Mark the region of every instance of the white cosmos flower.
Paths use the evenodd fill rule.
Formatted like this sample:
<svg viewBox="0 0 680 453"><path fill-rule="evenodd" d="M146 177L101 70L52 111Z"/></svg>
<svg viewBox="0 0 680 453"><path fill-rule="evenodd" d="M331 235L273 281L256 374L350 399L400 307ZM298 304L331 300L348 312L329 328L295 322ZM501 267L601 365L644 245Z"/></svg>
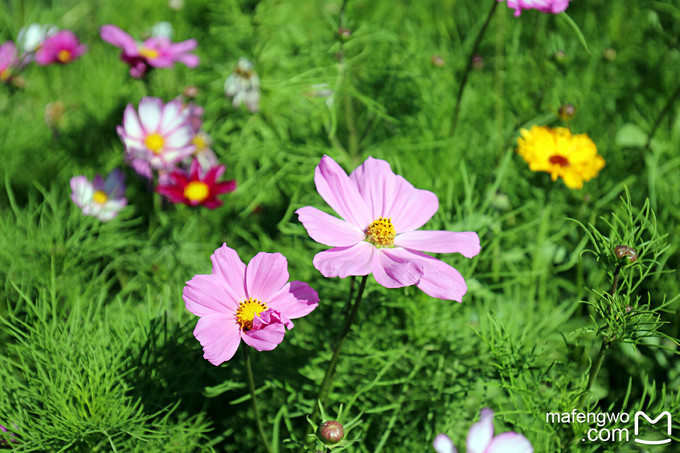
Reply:
<svg viewBox="0 0 680 453"><path fill-rule="evenodd" d="M33 23L26 27L22 27L19 31L17 39L17 44L23 53L30 53L35 52L38 48L45 40L47 38L53 35L59 31L56 26L49 24L44 25Z"/></svg>
<svg viewBox="0 0 680 453"><path fill-rule="evenodd" d="M72 190L71 199L78 207L82 209L83 214L87 216L93 216L104 222L113 219L118 213L127 203L125 196L125 186L124 182L125 176L119 169L114 169L104 180L100 175L96 175L93 181L88 180L85 176L76 176L70 179L70 185Z"/></svg>
<svg viewBox="0 0 680 453"><path fill-rule="evenodd" d="M232 74L227 77L224 86L225 93L228 97L232 97L232 103L235 108L244 103L249 111L253 113L259 111L260 89L260 83L258 75L253 71L253 63L247 59L242 57L239 60L238 66Z"/></svg>

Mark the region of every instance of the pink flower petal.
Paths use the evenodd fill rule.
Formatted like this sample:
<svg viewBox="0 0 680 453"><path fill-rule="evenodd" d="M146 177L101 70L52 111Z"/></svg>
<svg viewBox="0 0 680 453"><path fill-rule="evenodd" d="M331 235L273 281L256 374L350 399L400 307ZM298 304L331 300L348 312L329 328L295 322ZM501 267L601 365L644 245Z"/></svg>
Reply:
<svg viewBox="0 0 680 453"><path fill-rule="evenodd" d="M421 230L417 231L411 231L397 235L395 239L395 245L406 248L433 253L460 253L467 258L471 258L477 255L480 251L480 242L477 233L468 232L434 231Z"/></svg>
<svg viewBox="0 0 680 453"><path fill-rule="evenodd" d="M318 191L321 196L329 205L333 209L345 220L353 224L363 231L374 220L371 216L369 211L363 199L355 186L344 171L332 158L324 155L321 161L316 168L314 180Z"/></svg>
<svg viewBox="0 0 680 453"><path fill-rule="evenodd" d="M214 252L211 258L213 266L213 272L220 280L223 284L221 286L224 291L230 298L238 303L247 299L245 287L245 280L246 266L241 260L235 250L230 248L224 243L221 247Z"/></svg>
<svg viewBox="0 0 680 453"><path fill-rule="evenodd" d="M447 435L443 434L438 434L435 438L433 444L434 448L437 453L458 453L451 439Z"/></svg>
<svg viewBox="0 0 680 453"><path fill-rule="evenodd" d="M393 249L379 249L374 255L374 260L373 275L376 281L381 285L387 288L396 288L414 285L420 280L423 275L423 266L419 263L408 256L403 254L393 253Z"/></svg>
<svg viewBox="0 0 680 453"><path fill-rule="evenodd" d="M233 294L227 287L221 276L210 274L206 275L200 274L194 276L191 280L187 282L183 290L183 299L188 310L192 313L198 316L204 316L221 313L235 313L239 305L240 300L236 299Z"/></svg>
<svg viewBox="0 0 680 453"><path fill-rule="evenodd" d="M276 323L267 325L260 329L249 329L251 330L241 332L241 337L245 343L259 351L269 351L274 349L282 342L285 332L285 328L283 323Z"/></svg>
<svg viewBox="0 0 680 453"><path fill-rule="evenodd" d="M301 223L303 224L309 235L315 241L328 246L351 246L363 240L366 234L355 225L337 218L310 206L299 208L296 212Z"/></svg>
<svg viewBox="0 0 680 453"><path fill-rule="evenodd" d="M118 27L111 25L103 25L100 30L100 35L103 40L115 46L123 49L126 54L133 56L138 54L136 41L132 37Z"/></svg>
<svg viewBox="0 0 680 453"><path fill-rule="evenodd" d="M528 439L522 435L514 432L505 432L494 437L491 443L484 452L487 453L533 453L534 449Z"/></svg>
<svg viewBox="0 0 680 453"><path fill-rule="evenodd" d="M138 109L139 115L139 119L143 128L147 134L157 133L160 123L163 106L163 102L160 98L150 97L144 97L140 100Z"/></svg>
<svg viewBox="0 0 680 453"><path fill-rule="evenodd" d="M137 113L134 108L132 104L127 104L129 105L125 108L123 122L123 128L125 135L136 140L143 141L146 134L142 128L138 118Z"/></svg>
<svg viewBox="0 0 680 453"><path fill-rule="evenodd" d="M481 409L480 421L472 425L468 432L466 444L468 453L485 453L487 448L491 442L494 431L493 422L494 414L492 410L487 408Z"/></svg>
<svg viewBox="0 0 680 453"><path fill-rule="evenodd" d="M246 285L248 297L256 299L267 303L288 282L289 276L286 257L279 253L269 253L259 252L249 263L246 270Z"/></svg>
<svg viewBox="0 0 680 453"><path fill-rule="evenodd" d="M277 311L287 318L294 319L305 316L315 309L318 305L319 297L317 292L306 283L298 281L292 281L287 284L276 294L268 301L268 306Z"/></svg>
<svg viewBox="0 0 680 453"><path fill-rule="evenodd" d="M344 278L351 275L358 276L368 275L373 272L373 256L377 249L366 241L362 241L352 246L346 247L336 247L316 254L313 260L313 265L320 273L326 277L337 277Z"/></svg>
<svg viewBox="0 0 680 453"><path fill-rule="evenodd" d="M231 359L234 355L240 343L240 329L233 315L218 314L207 316L200 318L194 330L194 335L203 347L204 353L204 358L216 366Z"/></svg>

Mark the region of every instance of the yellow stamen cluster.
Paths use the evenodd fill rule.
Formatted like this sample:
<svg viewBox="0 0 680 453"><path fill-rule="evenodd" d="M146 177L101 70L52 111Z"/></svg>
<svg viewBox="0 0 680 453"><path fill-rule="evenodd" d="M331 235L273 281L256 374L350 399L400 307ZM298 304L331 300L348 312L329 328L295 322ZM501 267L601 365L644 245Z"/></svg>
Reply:
<svg viewBox="0 0 680 453"><path fill-rule="evenodd" d="M153 59L158 57L159 56L159 52L157 50L144 47L140 47L139 50L139 54L143 57L149 59Z"/></svg>
<svg viewBox="0 0 680 453"><path fill-rule="evenodd" d="M72 53L68 50L64 49L59 51L57 55L57 59L62 63L67 63L71 61L72 59Z"/></svg>
<svg viewBox="0 0 680 453"><path fill-rule="evenodd" d="M377 247L388 247L392 246L396 235L396 231L391 221L391 218L386 218L380 217L369 225L365 232L366 235L365 240L371 243Z"/></svg>
<svg viewBox="0 0 680 453"><path fill-rule="evenodd" d="M196 134L192 140L193 145L194 143L195 149L196 147L195 152L200 152L206 149L207 147L207 142L205 138L202 134L198 133L200 134Z"/></svg>
<svg viewBox="0 0 680 453"><path fill-rule="evenodd" d="M192 181L187 184L184 189L184 195L188 200L197 202L201 202L207 198L209 194L210 190L207 184L200 181Z"/></svg>
<svg viewBox="0 0 680 453"><path fill-rule="evenodd" d="M164 140L162 136L156 133L148 135L145 139L145 146L155 154L159 154L162 152L164 145Z"/></svg>
<svg viewBox="0 0 680 453"><path fill-rule="evenodd" d="M521 129L521 136L518 140L518 153L529 165L530 170L535 172L541 171L550 173L553 182L560 176L569 189L582 189L584 181L594 178L605 165L604 159L597 152L596 146L587 134L572 134L568 128L551 128L544 126L532 126L531 130Z"/></svg>
<svg viewBox="0 0 680 453"><path fill-rule="evenodd" d="M108 196L104 191L98 190L94 192L93 197L93 201L99 204L103 204L108 200Z"/></svg>
<svg viewBox="0 0 680 453"><path fill-rule="evenodd" d="M237 323L241 325L242 330L247 330L252 329L254 318L267 309L266 303L252 298L240 302L239 306L236 312L236 317Z"/></svg>

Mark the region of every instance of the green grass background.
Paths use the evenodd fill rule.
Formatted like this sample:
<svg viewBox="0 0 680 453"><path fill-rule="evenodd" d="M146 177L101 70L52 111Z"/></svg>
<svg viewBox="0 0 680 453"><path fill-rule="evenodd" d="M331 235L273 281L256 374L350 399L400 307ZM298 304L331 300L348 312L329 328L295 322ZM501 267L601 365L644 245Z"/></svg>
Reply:
<svg viewBox="0 0 680 453"><path fill-rule="evenodd" d="M240 355L218 369L203 359L201 348L191 333L197 319L183 307L181 288L194 274L210 272L210 254L225 241L246 261L260 251L281 252L288 258L291 279L307 281L321 296L320 307L297 324L275 351L253 355L260 408L277 452L296 447L285 439L303 441L309 412L342 322L350 280L325 279L312 267L312 255L325 248L311 240L293 213L305 204L327 209L313 187L313 171L323 154L329 154L349 171L370 155L384 160L417 187L437 193L441 208L425 228L479 232L483 251L470 261L456 254L439 257L463 273L470 289L462 304L432 299L413 287L386 291L370 279L361 311L339 363L328 412L333 415L343 403L347 419L363 414L348 438L362 439L349 449L358 452L429 452L436 433L446 432L462 450L467 430L484 406L496 410L496 431L521 431L538 451L640 451L632 444L579 443L587 425L547 425L545 411L669 409L680 419L680 368L676 343L656 336L636 346L618 344L608 353L589 397L579 399L599 343L591 330L595 313L586 303L611 286L611 270L582 250L589 246L586 232L569 218L596 225L606 237L615 233L604 220L620 210L625 186L636 209L648 199L669 245L655 269L677 270L680 227L680 107L672 103L649 147L645 146L649 132L678 84L680 7L676 1L574 0L567 11L587 40L587 52L566 19L527 10L518 18L503 4L499 5L478 50L485 65L470 72L455 132L452 122L456 96L472 45L493 1L348 1L346 17L352 35L343 43L338 36L340 1L186 1L182 10L171 10L166 1L8 1L0 10L0 41L14 40L20 27L36 21L74 30L89 47L87 54L68 66L27 67L24 90L0 89L0 166L5 183L0 198L0 424L17 427L16 451L263 451L254 424ZM239 187L214 211L166 205L156 210L146 185L127 166L129 207L107 224L83 216L70 200L69 178L107 172L123 163L123 147L115 131L126 105L150 94L170 101L189 84L200 88L196 102L206 108L204 127L214 140L214 149ZM543 173L533 174L514 151L519 129L535 124L562 126L555 112L565 102L577 107L571 130L591 136L607 163L600 175L575 192ZM131 79L117 49L99 39L98 27L111 22L138 37L161 19L173 23L175 41L196 38L201 65L154 71L146 82ZM222 92L223 83L241 55L253 59L262 84L261 113L233 108ZM680 292L676 274L655 272L636 293L656 306ZM662 333L679 338L678 303L662 314ZM45 106L58 100L64 103L65 115L52 131L44 121ZM325 83L334 91L333 103L310 95L313 85ZM433 54L445 60L442 67L431 64Z"/></svg>

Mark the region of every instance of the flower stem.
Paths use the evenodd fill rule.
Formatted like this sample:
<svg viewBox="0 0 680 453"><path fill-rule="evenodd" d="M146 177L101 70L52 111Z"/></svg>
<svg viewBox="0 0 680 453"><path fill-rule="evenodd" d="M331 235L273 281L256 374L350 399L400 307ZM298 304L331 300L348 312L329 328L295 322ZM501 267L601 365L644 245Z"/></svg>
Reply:
<svg viewBox="0 0 680 453"><path fill-rule="evenodd" d="M462 95L468 79L468 77L472 67L474 57L477 53L482 39L498 4L498 0L493 0L493 4L488 13L486 19L475 40L470 54L467 60L467 65L462 76L456 100L455 109L453 115L451 131L450 135L453 136L455 132L460 111Z"/></svg>
<svg viewBox="0 0 680 453"><path fill-rule="evenodd" d="M645 149L649 149L652 140L654 136L664 117L669 111L680 94L680 83L668 100L656 119L654 124L650 132L645 145Z"/></svg>
<svg viewBox="0 0 680 453"><path fill-rule="evenodd" d="M590 389L595 380L603 363L605 356L606 350L610 348L611 343L603 339L598 354L595 364L591 369L589 376L588 383L586 389L586 394Z"/></svg>
<svg viewBox="0 0 680 453"><path fill-rule="evenodd" d="M243 355L247 374L250 396L256 424L265 449L269 453L273 453L262 425L256 402L255 388L253 375L248 352L248 348L246 345L243 349Z"/></svg>
<svg viewBox="0 0 680 453"><path fill-rule="evenodd" d="M325 402L331 389L334 374L335 366L338 360L343 343L348 334L352 324L356 317L366 284L368 275L362 277L358 290L356 298L349 314L346 318L343 328L338 340L332 357L328 365L323 379L321 384L319 393L316 399L322 406ZM316 418L318 415L318 404L315 404L310 419L316 423Z"/></svg>

